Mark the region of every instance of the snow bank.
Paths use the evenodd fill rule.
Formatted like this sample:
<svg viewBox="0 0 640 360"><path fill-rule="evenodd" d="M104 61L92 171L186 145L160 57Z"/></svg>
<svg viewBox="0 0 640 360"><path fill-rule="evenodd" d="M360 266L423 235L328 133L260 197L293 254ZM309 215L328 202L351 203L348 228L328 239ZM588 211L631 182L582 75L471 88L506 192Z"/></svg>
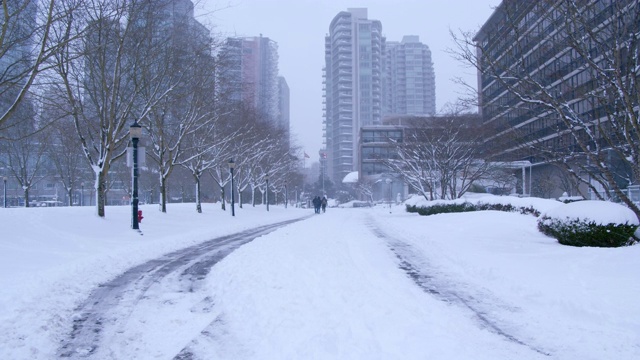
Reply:
<svg viewBox="0 0 640 360"><path fill-rule="evenodd" d="M406 200L404 204L411 206L428 206L450 204L461 204L466 202L474 204L484 203L485 204L496 204L511 205L515 207L532 207L540 212L544 212L564 204L555 200L532 197L526 197L522 198L514 196L499 196L490 194L472 193L467 193L460 198L451 200L439 200L427 201L421 196L413 196Z"/></svg>
<svg viewBox="0 0 640 360"><path fill-rule="evenodd" d="M592 221L599 225L616 224L640 225L636 215L628 208L619 204L606 201L592 200L585 200L562 205L546 211L542 215L546 217L555 218L563 220L582 220L588 222Z"/></svg>

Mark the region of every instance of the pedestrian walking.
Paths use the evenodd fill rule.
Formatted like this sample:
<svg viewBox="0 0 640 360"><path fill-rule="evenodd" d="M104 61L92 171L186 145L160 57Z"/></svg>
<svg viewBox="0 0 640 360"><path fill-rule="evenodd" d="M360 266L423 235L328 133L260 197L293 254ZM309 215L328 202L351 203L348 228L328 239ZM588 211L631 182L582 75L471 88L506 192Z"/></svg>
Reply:
<svg viewBox="0 0 640 360"><path fill-rule="evenodd" d="M326 211L326 207L328 202L326 196L322 198L321 203L321 208L323 213L327 212Z"/></svg>
<svg viewBox="0 0 640 360"><path fill-rule="evenodd" d="M315 213L318 214L320 213L321 201L320 197L319 196L315 196L313 200L314 210Z"/></svg>

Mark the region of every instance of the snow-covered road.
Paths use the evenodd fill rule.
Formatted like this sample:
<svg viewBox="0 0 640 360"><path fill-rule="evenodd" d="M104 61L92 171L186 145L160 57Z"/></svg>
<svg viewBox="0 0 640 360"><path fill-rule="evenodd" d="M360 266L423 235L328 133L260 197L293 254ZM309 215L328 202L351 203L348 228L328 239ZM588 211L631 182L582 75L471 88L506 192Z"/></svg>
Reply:
<svg viewBox="0 0 640 360"><path fill-rule="evenodd" d="M144 348L138 344L143 344L152 349L161 347L174 339L178 340L177 345L181 346L185 334L191 333L195 337L204 326L202 322L207 320L206 314L213 306L210 295L202 292L199 286L215 264L239 247L278 228L300 220L296 219L263 226L215 239L171 253L132 268L109 282L100 285L78 309L71 333L64 341L59 353L59 357L75 359L87 358L98 359L125 359L144 358L144 353L135 350ZM173 313L177 317L166 317L172 320L154 324L164 335L140 331L139 323L149 324L158 318L157 313ZM185 324L180 329L175 322ZM181 352L180 356L188 356L188 352ZM176 332L180 332L182 336L173 336Z"/></svg>
<svg viewBox="0 0 640 360"><path fill-rule="evenodd" d="M489 300L478 301L462 296L473 291L462 289L463 285L445 281L446 274L433 273L435 281L428 285L431 291L427 291L409 274L412 270L427 277L434 270L417 260L425 257L407 245L399 256L398 244L416 230L396 231L390 237L391 229L381 219L390 217L384 211L355 210L334 210L272 233L238 250L215 268L209 282L218 317L214 325L188 347L197 359L215 358L220 359L417 359L539 359L547 357L542 345L518 337L517 325L501 319L495 319L482 312L481 305L492 306ZM411 269L406 269L407 259L411 259Z"/></svg>
<svg viewBox="0 0 640 360"><path fill-rule="evenodd" d="M371 211L336 210L266 235L284 223L266 226L210 241L175 252L137 266L97 288L77 311L72 330L59 352L60 357L78 359L144 359L148 357L183 359L293 358L341 358L399 358L406 350L413 354L430 354L437 357L462 356L465 352L456 339L466 338L468 356L477 356L478 351L488 358L502 358L517 354L519 358L536 358L549 354L504 329L508 325L490 317L482 308L494 306L485 299L478 300L454 283L446 283L426 265L424 256L403 239L403 234L388 235ZM281 305L254 313L260 306L246 308L246 295L228 297L228 290L205 289L202 283L212 269L216 272L216 264L241 246L261 236L256 245L278 250L270 256L260 255L260 260L271 262L262 268L251 268L253 264L245 264L242 273L260 277L271 289L256 290L257 301ZM262 317L269 323L257 326L270 333L260 335L260 339L245 338L253 332L248 328L235 333L235 326L254 326ZM267 274L277 269L291 273L299 273L298 283L279 284L277 280L288 274ZM240 322L233 321L233 309L225 310L227 300L243 305ZM291 336L296 327L307 328L299 343ZM223 285L238 273L221 278ZM268 344L266 349L253 348L262 343ZM454 343L442 347L444 338ZM240 282L246 287L250 280ZM220 284L213 279L213 287ZM305 323L294 324L306 318Z"/></svg>
<svg viewBox="0 0 640 360"><path fill-rule="evenodd" d="M400 236L391 236L383 231L374 221L369 221L369 226L379 238L384 239L398 259L400 268L420 287L427 293L440 300L469 311L475 318L480 326L507 340L530 349L543 355L550 355L544 350L539 348L534 345L528 344L519 339L513 334L502 328L507 324L500 324L498 320L488 315L485 309L495 307L500 300L488 298L486 293L481 300L468 293L458 284L454 282L446 282L443 275L436 273L433 268L429 267L424 255L399 235Z"/></svg>

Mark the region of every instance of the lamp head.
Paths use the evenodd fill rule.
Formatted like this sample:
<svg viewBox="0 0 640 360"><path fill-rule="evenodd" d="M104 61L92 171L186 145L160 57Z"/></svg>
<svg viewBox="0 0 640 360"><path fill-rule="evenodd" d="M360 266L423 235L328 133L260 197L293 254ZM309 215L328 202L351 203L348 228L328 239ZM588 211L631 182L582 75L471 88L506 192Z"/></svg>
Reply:
<svg viewBox="0 0 640 360"><path fill-rule="evenodd" d="M141 137L142 133L142 128L136 121L130 126L129 130L130 138L133 139L138 139Z"/></svg>

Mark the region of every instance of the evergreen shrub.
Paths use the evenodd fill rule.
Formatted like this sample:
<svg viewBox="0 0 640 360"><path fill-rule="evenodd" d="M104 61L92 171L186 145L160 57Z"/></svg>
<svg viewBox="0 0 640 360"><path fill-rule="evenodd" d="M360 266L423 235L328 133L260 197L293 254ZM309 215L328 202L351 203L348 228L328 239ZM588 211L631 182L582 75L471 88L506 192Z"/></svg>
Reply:
<svg viewBox="0 0 640 360"><path fill-rule="evenodd" d="M634 234L638 226L636 225L610 223L605 225L599 224L591 220L571 219L561 219L542 216L538 221L538 230L547 235L556 238L561 244L565 245L583 247L583 246L598 247L617 247L631 245L636 241Z"/></svg>
<svg viewBox="0 0 640 360"><path fill-rule="evenodd" d="M465 202L461 204L437 204L429 206L423 206L419 207L415 205L407 205L407 212L413 213L417 213L421 215L432 215L444 213L455 213L475 211L483 211L490 210L510 212L518 212L522 214L531 214L537 217L540 215L540 212L532 207L517 207L510 204L490 203L484 203L480 202L476 204L473 204L469 202Z"/></svg>

